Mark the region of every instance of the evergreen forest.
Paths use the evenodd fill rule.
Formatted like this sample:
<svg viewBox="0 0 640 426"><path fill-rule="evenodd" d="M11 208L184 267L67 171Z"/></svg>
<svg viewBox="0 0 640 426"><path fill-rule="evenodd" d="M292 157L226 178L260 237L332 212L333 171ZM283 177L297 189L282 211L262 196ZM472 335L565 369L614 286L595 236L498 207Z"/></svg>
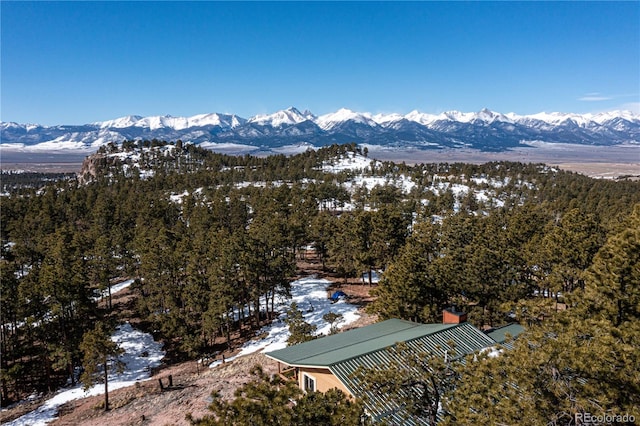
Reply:
<svg viewBox="0 0 640 426"><path fill-rule="evenodd" d="M275 318L275 295L288 294L298 261L312 251L322 259L323 268L344 279L359 277L377 298L366 308L383 319L398 318L427 323L441 321L442 309L454 306L467 312L469 321L480 328L497 327L516 320L528 330L502 356L477 360L473 369L463 369L449 410L451 424L487 423L570 424L576 413L634 413L640 418L640 182L629 180L599 180L540 164L497 162L483 164L443 163L410 165L369 159L366 150L354 144L335 145L294 155L238 156L215 153L187 143L152 140L110 144L88 159L77 177L39 180L31 176L4 182L1 201L0 338L0 394L3 406L80 379L83 362L82 340L98 323L115 321L109 287L119 280L133 278L133 313L143 327L164 343L172 361L195 359L233 345L232 333L253 331ZM379 284L371 283L374 272L382 274Z"/></svg>

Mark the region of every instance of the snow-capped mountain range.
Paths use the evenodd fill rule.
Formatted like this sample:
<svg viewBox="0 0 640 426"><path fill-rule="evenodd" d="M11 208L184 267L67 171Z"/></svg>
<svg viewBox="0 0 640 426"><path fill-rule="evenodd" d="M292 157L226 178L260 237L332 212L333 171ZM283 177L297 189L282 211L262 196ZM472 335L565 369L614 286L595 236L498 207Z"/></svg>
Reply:
<svg viewBox="0 0 640 426"><path fill-rule="evenodd" d="M180 140L198 144L236 144L252 146L258 149L270 149L290 145L307 144L319 146L335 143L348 143L352 142L401 148L472 148L489 151L501 151L533 141L595 145L611 145L627 143L640 144L640 115L625 111L608 112L595 114L545 113L530 115L504 114L484 109L476 113L450 111L437 114L429 114L413 111L407 114L375 114L355 112L344 108L332 113L317 116L308 111L301 112L293 107L266 115L257 115L248 119L231 114L210 113L186 117L158 116L144 117L132 115L112 120L81 125L46 126L8 122L0 123L0 147L39 150L91 150L109 142L120 143L125 140L154 139L172 141Z"/></svg>

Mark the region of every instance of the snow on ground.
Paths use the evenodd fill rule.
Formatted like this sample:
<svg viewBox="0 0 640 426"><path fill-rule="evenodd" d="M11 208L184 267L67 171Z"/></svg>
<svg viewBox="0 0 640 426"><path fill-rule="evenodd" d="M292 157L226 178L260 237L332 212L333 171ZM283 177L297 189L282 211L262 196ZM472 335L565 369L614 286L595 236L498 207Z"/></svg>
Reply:
<svg viewBox="0 0 640 426"><path fill-rule="evenodd" d="M27 152L31 152L51 154L55 154L73 151L73 153L82 153L89 155L95 151L98 145L94 144L88 146L82 141L65 141L64 136L53 140L39 143L32 145L26 145L23 143L4 143L0 144L0 148L8 151Z"/></svg>
<svg viewBox="0 0 640 426"><path fill-rule="evenodd" d="M465 195L469 192L469 186L455 183L454 183L449 186L449 187L456 198L459 198Z"/></svg>
<svg viewBox="0 0 640 426"><path fill-rule="evenodd" d="M297 280L291 284L291 299L283 297L276 297L277 311L283 314L292 302L296 302L299 310L303 312L305 321L317 327L316 334L329 334L330 326L322 317L327 313L332 312L343 315L343 321L339 323L339 329L357 320L360 316L357 312L357 307L342 300L332 304L328 296L328 288L331 283L330 281L313 277L308 277ZM267 334L265 338L247 342L236 356L226 359L227 363L237 357L260 351L267 352L286 347L289 334L288 327L284 321L284 314L262 329L256 334L260 335ZM208 366L211 368L220 365L222 361L218 360Z"/></svg>
<svg viewBox="0 0 640 426"><path fill-rule="evenodd" d="M351 180L346 182L345 184L350 184L351 191L353 191L359 187L365 187L369 190L373 189L376 186L382 186L386 185L389 181L386 177L372 176L366 176L358 175Z"/></svg>
<svg viewBox="0 0 640 426"><path fill-rule="evenodd" d="M113 373L109 375L108 384L109 391L134 385L138 381L149 379L151 373L151 369L159 366L161 361L165 354L160 343L154 341L152 335L133 328L128 322L118 326L112 338L125 352L119 359L125 363L125 370L121 373ZM44 425L52 421L56 418L59 407L67 402L77 399L104 394L104 384L97 384L85 391L81 385L64 389L48 400L36 410L8 423L7 426L31 426Z"/></svg>
<svg viewBox="0 0 640 426"><path fill-rule="evenodd" d="M484 190L478 190L476 191L475 192L475 197L477 201L484 202L488 202L494 197L490 196L491 194Z"/></svg>
<svg viewBox="0 0 640 426"><path fill-rule="evenodd" d="M357 175L343 184L344 187L353 194L358 188L365 188L370 191L377 186L383 187L387 185L399 188L403 194L408 194L416 185L414 181L409 177L404 175L400 175L394 178L395 177L369 176Z"/></svg>
<svg viewBox="0 0 640 426"><path fill-rule="evenodd" d="M330 173L337 173L346 170L355 170L359 169L364 170L369 168L372 161L371 159L359 154L348 153L348 155L331 161L332 162L325 162L322 167L322 171ZM376 165L380 163L375 160Z"/></svg>
<svg viewBox="0 0 640 426"><path fill-rule="evenodd" d="M471 181L475 183L476 185L480 185L484 184L489 185L489 182L487 178L485 177L471 177L470 180Z"/></svg>
<svg viewBox="0 0 640 426"><path fill-rule="evenodd" d="M306 151L310 150L314 151L318 149L312 144L307 142L302 142L297 144L271 148L271 152L272 151L279 154L290 155L294 155L306 152Z"/></svg>
<svg viewBox="0 0 640 426"><path fill-rule="evenodd" d="M499 180L494 178L489 179L489 178L483 176L479 177L471 177L469 180L476 184L478 186L483 185L487 185L494 188L500 188L504 186L509 182L510 179L507 175L503 180Z"/></svg>
<svg viewBox="0 0 640 426"><path fill-rule="evenodd" d="M489 346L491 347L486 347L480 350L480 354L486 353L489 358L495 358L501 355L504 351L504 349L494 346Z"/></svg>
<svg viewBox="0 0 640 426"><path fill-rule="evenodd" d="M130 279L125 281L120 282L111 286L111 292L112 296L130 286L134 281L134 279ZM108 298L109 294L109 289L102 290L99 296L93 298L94 301L96 301Z"/></svg>
<svg viewBox="0 0 640 426"><path fill-rule="evenodd" d="M265 188L268 186L275 187L279 187L286 184L282 181L278 180L276 181L268 181L270 182L262 181L245 181L234 184L235 187L240 189L250 187Z"/></svg>
<svg viewBox="0 0 640 426"><path fill-rule="evenodd" d="M128 160L135 164L139 169L139 163L141 159L142 155L140 152L120 151L121 152L110 153L106 156L114 158L118 158L121 160ZM145 152L149 152L148 148Z"/></svg>
<svg viewBox="0 0 640 426"><path fill-rule="evenodd" d="M170 201L176 204L182 204L183 200L183 198L192 195L196 196L196 195L200 196L205 188L201 187L193 191L193 193L188 193L190 192L186 190L179 194L175 193L171 193L169 196Z"/></svg>
<svg viewBox="0 0 640 426"><path fill-rule="evenodd" d="M183 193L179 194L171 194L169 198L170 198L170 201L176 204L182 204L182 199L185 197L189 196L189 192L185 190Z"/></svg>
<svg viewBox="0 0 640 426"><path fill-rule="evenodd" d="M139 176L141 180L147 180L152 178L153 176L154 178L155 172L152 170L140 170L139 172Z"/></svg>
<svg viewBox="0 0 640 426"><path fill-rule="evenodd" d="M406 194L410 192L416 185L414 181L408 176L404 175L400 175L397 180L394 180L394 185L398 187L402 190L402 192Z"/></svg>
<svg viewBox="0 0 640 426"><path fill-rule="evenodd" d="M223 143L205 142L199 143L199 147L211 150L211 151L225 154L234 155L240 155L249 154L258 150L260 148L252 145L229 143Z"/></svg>
<svg viewBox="0 0 640 426"><path fill-rule="evenodd" d="M372 276L372 283L379 283L381 276L381 271L372 270L371 274ZM363 281L368 282L369 278L369 272L365 272L361 274L361 277Z"/></svg>
<svg viewBox="0 0 640 426"><path fill-rule="evenodd" d="M134 279L131 279L115 284L111 286L111 292L112 296L130 286L134 281ZM104 298L108 297L109 293L109 289L106 289L102 291L101 297Z"/></svg>

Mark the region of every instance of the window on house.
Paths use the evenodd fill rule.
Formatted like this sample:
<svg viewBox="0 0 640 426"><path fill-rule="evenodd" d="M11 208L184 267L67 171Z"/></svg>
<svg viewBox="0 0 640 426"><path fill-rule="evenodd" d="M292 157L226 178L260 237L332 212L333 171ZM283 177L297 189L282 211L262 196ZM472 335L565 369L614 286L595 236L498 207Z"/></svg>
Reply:
<svg viewBox="0 0 640 426"><path fill-rule="evenodd" d="M307 392L313 392L316 390L316 386L315 379L307 374L303 374L303 380L304 390Z"/></svg>

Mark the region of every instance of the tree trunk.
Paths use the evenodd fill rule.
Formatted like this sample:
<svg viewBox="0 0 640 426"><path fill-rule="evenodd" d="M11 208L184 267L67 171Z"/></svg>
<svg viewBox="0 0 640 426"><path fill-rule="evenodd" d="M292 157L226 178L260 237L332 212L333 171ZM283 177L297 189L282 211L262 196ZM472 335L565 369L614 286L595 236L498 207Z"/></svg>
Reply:
<svg viewBox="0 0 640 426"><path fill-rule="evenodd" d="M111 288L111 284L109 281L108 286L108 306L110 312L112 309L112 297Z"/></svg>
<svg viewBox="0 0 640 426"><path fill-rule="evenodd" d="M3 376L0 380L0 386L1 390L0 397L0 401L2 401L4 406L6 401L8 401L9 397L9 395L7 383L5 377Z"/></svg>
<svg viewBox="0 0 640 426"><path fill-rule="evenodd" d="M70 360L67 364L68 371L71 379L71 384L74 385L76 384L74 372L74 367L72 362Z"/></svg>
<svg viewBox="0 0 640 426"><path fill-rule="evenodd" d="M226 340L227 348L230 348L231 344L230 329L231 325L230 324L231 319L230 321L229 315L226 316L225 326L223 327Z"/></svg>
<svg viewBox="0 0 640 426"><path fill-rule="evenodd" d="M261 323L260 318L260 308L259 295L258 295L255 300L254 313L256 321L256 325L259 329Z"/></svg>
<svg viewBox="0 0 640 426"><path fill-rule="evenodd" d="M275 318L275 290L272 294L271 299L271 313L273 318Z"/></svg>
<svg viewBox="0 0 640 426"><path fill-rule="evenodd" d="M105 396L104 411L108 411L109 409L108 388L108 369L107 362L106 359L103 365L104 369L104 376L105 392Z"/></svg>
<svg viewBox="0 0 640 426"><path fill-rule="evenodd" d="M45 354L44 358L45 364L47 388L50 393L53 389L53 388L51 380L51 364L48 355Z"/></svg>

